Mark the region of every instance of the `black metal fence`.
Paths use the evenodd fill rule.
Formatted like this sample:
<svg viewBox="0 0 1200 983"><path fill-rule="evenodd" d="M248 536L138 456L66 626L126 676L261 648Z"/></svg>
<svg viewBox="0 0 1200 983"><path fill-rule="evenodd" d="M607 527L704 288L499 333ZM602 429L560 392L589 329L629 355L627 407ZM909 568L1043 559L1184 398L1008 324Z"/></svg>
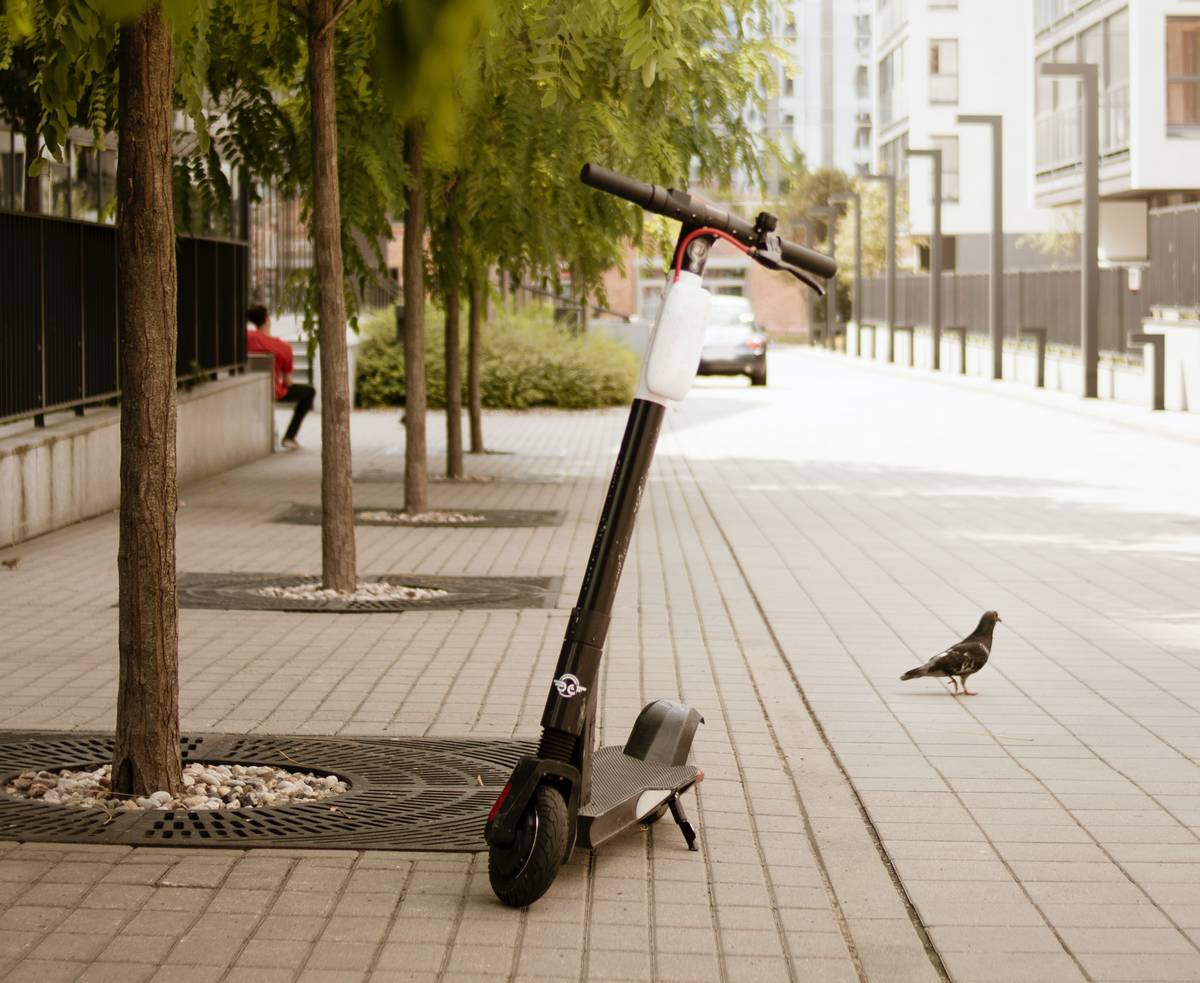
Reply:
<svg viewBox="0 0 1200 983"><path fill-rule="evenodd" d="M118 301L116 228L44 216L0 212L0 423L112 399L120 394L121 313ZM244 314L247 304L247 246L242 242L179 236L177 242L178 288L178 322L177 375L185 377L241 366L246 360Z"/></svg>
<svg viewBox="0 0 1200 983"><path fill-rule="evenodd" d="M1152 210L1149 223L1149 265L1142 271L1140 290L1129 290L1130 271L1122 268L1100 270L1100 349L1124 353L1128 333L1138 329L1152 307L1200 308L1200 204ZM1079 347L1081 310L1080 269L1067 269L1006 272L1004 280L1004 334L1016 340L1020 327L1045 327L1049 343ZM943 325L963 325L973 332L986 333L989 321L989 274L945 273L942 282ZM929 279L927 274L898 274L896 280L896 319L898 324L929 325ZM885 279L881 276L864 278L862 322L885 322Z"/></svg>
<svg viewBox="0 0 1200 983"><path fill-rule="evenodd" d="M1006 272L1004 279L1004 333L1015 340L1021 327L1044 327L1050 344L1080 346L1081 295L1080 272L1076 269ZM1100 349L1123 352L1127 333L1140 325L1141 319L1149 313L1150 300L1145 290L1135 292L1128 290L1128 272L1123 269L1105 269L1100 274ZM945 273L942 279L943 325L965 325L971 332L988 332L990 276L986 273L968 274ZM897 274L896 320L898 324L928 325L930 292L928 274ZM863 281L863 322L885 321L885 278L872 276Z"/></svg>

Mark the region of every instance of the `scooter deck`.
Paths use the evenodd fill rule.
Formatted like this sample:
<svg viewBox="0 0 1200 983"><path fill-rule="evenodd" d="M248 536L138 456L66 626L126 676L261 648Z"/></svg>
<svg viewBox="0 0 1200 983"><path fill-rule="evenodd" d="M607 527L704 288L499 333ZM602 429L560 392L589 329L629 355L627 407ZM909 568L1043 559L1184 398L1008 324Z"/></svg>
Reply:
<svg viewBox="0 0 1200 983"><path fill-rule="evenodd" d="M624 753L621 745L596 749L592 760L591 799L579 809L577 847L594 848L655 813L697 782L699 770L691 765L673 766L632 757Z"/></svg>

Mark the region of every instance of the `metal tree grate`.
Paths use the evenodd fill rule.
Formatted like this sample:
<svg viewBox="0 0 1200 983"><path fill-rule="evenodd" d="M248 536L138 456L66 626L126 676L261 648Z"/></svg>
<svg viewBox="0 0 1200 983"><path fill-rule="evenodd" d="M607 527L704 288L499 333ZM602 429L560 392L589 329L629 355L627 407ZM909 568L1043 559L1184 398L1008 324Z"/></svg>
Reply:
<svg viewBox="0 0 1200 983"><path fill-rule="evenodd" d="M484 851L483 829L488 811L520 756L534 753L535 744L511 741L356 738L320 738L260 735L207 735L181 738L183 762L263 765L338 776L350 782L349 792L323 800L274 807L221 810L154 810L114 813L18 799L0 791L0 840L165 846L372 849L466 852ZM111 736L55 733L0 733L0 785L25 769L53 770L95 768L112 758Z"/></svg>
<svg viewBox="0 0 1200 983"><path fill-rule="evenodd" d="M265 596L255 592L262 587L318 586L319 577L282 574L246 573L236 574L184 573L177 578L178 605L182 608L342 613L398 612L410 610L435 610L553 608L557 605L561 584L561 577L479 577L394 574L360 578L364 581L443 590L446 595L416 600L386 599L349 600L337 597L311 600Z"/></svg>
<svg viewBox="0 0 1200 983"><path fill-rule="evenodd" d="M383 507L361 507L355 509L355 524L366 526L385 526L405 528L420 528L429 527L467 529L490 528L529 528L561 525L563 517L559 510L513 510L464 507L438 510L443 513L450 512L483 517L476 521L451 521L434 517L413 521L373 516L372 513L399 511ZM294 504L274 519L275 522L305 525L320 525L322 521L321 506Z"/></svg>

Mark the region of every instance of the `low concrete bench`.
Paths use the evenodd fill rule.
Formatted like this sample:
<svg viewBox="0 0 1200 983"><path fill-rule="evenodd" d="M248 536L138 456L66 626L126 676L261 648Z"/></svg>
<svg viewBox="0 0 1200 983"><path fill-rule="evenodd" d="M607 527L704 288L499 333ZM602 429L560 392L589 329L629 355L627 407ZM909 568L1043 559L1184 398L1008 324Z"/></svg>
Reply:
<svg viewBox="0 0 1200 983"><path fill-rule="evenodd" d="M1031 338L1035 341L1036 349L1036 388L1045 388L1045 371L1047 330L1043 327L1020 327L1018 333L1019 338Z"/></svg>
<svg viewBox="0 0 1200 983"><path fill-rule="evenodd" d="M876 342L877 326L873 323L860 323L856 333L856 357L863 357L863 331L870 331L871 342L870 353L869 357L874 361L876 350Z"/></svg>
<svg viewBox="0 0 1200 983"><path fill-rule="evenodd" d="M1151 409L1158 411L1165 410L1165 336L1161 334L1151 334L1139 332L1131 332L1128 336L1128 345L1151 345L1153 349L1154 368L1152 382L1152 396Z"/></svg>
<svg viewBox="0 0 1200 983"><path fill-rule="evenodd" d="M967 330L966 326L960 325L953 326L945 326L942 330L943 335L952 335L957 337L959 349L959 375L967 375L967 359L966 355L967 351L966 342Z"/></svg>
<svg viewBox="0 0 1200 983"><path fill-rule="evenodd" d="M915 330L913 325L896 325L891 328L889 338L888 359L889 363L895 362L895 335L900 334L908 334L908 367L915 367Z"/></svg>

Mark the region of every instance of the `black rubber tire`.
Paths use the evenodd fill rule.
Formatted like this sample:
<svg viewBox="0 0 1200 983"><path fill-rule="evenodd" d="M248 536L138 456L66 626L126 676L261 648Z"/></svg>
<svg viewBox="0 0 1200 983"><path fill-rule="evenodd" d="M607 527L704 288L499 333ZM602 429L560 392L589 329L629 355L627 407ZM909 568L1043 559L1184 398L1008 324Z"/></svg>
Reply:
<svg viewBox="0 0 1200 983"><path fill-rule="evenodd" d="M569 831L568 807L559 791L547 785L541 785L527 810L513 845L505 847L492 846L489 850L489 881L498 899L508 906L522 908L540 899L551 886L564 859Z"/></svg>
<svg viewBox="0 0 1200 983"><path fill-rule="evenodd" d="M765 365L760 372L757 372L751 375L750 380L752 386L767 386L767 371Z"/></svg>

